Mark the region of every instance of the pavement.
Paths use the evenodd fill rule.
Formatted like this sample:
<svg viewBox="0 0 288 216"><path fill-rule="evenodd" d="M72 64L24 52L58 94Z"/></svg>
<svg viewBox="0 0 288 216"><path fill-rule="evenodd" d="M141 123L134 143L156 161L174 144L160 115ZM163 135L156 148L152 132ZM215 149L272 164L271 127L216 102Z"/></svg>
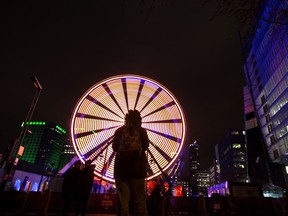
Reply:
<svg viewBox="0 0 288 216"><path fill-rule="evenodd" d="M41 215L37 213L32 213L32 212L30 213L18 213L16 216L39 216ZM94 213L94 214L89 213L84 216L116 216L116 214L98 214ZM41 216L62 216L62 214L56 213L48 213L47 215L43 215L43 213ZM15 216L15 215L15 213L3 213L5 214L1 214L1 216ZM75 216L75 214L71 214L73 213L66 215L68 216Z"/></svg>

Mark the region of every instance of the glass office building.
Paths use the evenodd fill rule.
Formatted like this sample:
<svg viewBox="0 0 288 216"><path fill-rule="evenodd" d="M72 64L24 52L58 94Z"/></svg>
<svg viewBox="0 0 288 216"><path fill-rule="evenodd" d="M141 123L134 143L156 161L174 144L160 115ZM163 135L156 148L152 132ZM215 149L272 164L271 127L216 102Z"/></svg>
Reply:
<svg viewBox="0 0 288 216"><path fill-rule="evenodd" d="M245 131L242 129L233 128L229 128L226 132L224 136L219 142L216 146L216 157L220 167L220 177L219 182L231 181L234 182L247 182L248 179L247 174L246 146L245 137Z"/></svg>
<svg viewBox="0 0 288 216"><path fill-rule="evenodd" d="M281 164L284 177L287 185L287 174L286 170L288 149L288 35L288 26L274 23L268 22L263 19L259 19L253 28L255 30L246 38L245 51L245 61L244 70L247 83L253 102L255 112L264 142L268 152L269 158L271 162ZM267 4L261 5L258 16L272 21L276 16L280 22L282 18L279 12L282 8L287 10L288 6L288 1L270 0Z"/></svg>
<svg viewBox="0 0 288 216"><path fill-rule="evenodd" d="M57 169L60 159L61 154L63 151L64 147L68 144L66 131L56 124L49 122L27 122L28 126L28 129L24 139L22 142L22 146L24 146L24 150L23 154L19 159L29 162L33 164L37 164L41 166L51 166Z"/></svg>

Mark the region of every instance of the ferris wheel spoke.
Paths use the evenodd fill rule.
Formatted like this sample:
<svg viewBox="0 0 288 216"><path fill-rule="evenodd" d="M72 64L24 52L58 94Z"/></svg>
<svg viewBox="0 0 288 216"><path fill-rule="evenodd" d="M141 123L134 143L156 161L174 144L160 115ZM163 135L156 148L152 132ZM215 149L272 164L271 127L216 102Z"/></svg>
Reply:
<svg viewBox="0 0 288 216"><path fill-rule="evenodd" d="M140 111L141 112L153 101L162 90L161 86L160 88L159 86L158 88L154 93L149 99L146 103L142 108Z"/></svg>
<svg viewBox="0 0 288 216"><path fill-rule="evenodd" d="M168 103L153 111L149 113L142 117L143 118L147 117L148 116L161 111L162 110L167 109L167 108L176 104L174 101L172 101Z"/></svg>
<svg viewBox="0 0 288 216"><path fill-rule="evenodd" d="M123 114L125 115L125 113L122 108L119 104L115 97L113 93L110 89L108 85L106 83L102 84L102 85L108 94L120 110L122 113Z"/></svg>
<svg viewBox="0 0 288 216"><path fill-rule="evenodd" d="M107 121L118 122L122 122L114 119L109 118L105 118L93 115L86 114L82 113L76 113L76 117L86 119L91 119L100 120Z"/></svg>
<svg viewBox="0 0 288 216"><path fill-rule="evenodd" d="M96 161L98 158L102 158L103 157L103 153L106 148L97 149L100 150L98 152L94 152L94 155L90 154L90 156L89 157L85 157L85 154L84 156L85 158L89 158L92 162Z"/></svg>
<svg viewBox="0 0 288 216"><path fill-rule="evenodd" d="M170 162L172 159L167 153L160 148L158 147L160 146L158 146L150 140L149 141L155 149L155 151L156 149L158 153L164 158L165 158L166 161ZM154 158L154 155L149 151L153 156Z"/></svg>
<svg viewBox="0 0 288 216"><path fill-rule="evenodd" d="M112 152L112 153L107 160L106 160L102 169L102 175L106 176L106 174L110 167L114 158L115 158L116 153L114 152Z"/></svg>
<svg viewBox="0 0 288 216"><path fill-rule="evenodd" d="M180 144L181 143L181 139L177 137L173 136L163 133L153 130L152 130L148 128L146 128L146 130L159 135L163 137L178 143Z"/></svg>
<svg viewBox="0 0 288 216"><path fill-rule="evenodd" d="M96 156L94 158L99 156L111 143L111 141L109 140L113 139L111 137L107 139L101 143L100 143L90 150L83 155L85 156L83 157L88 158L96 152L98 152Z"/></svg>
<svg viewBox="0 0 288 216"><path fill-rule="evenodd" d="M128 94L127 79L126 78L122 78L121 81L124 94L126 106L127 108L128 111L129 109L129 101L128 103L129 99ZM137 92L137 93L134 105L134 109L136 109L140 96L142 92L143 87L145 82L145 80L141 79L139 85Z"/></svg>
<svg viewBox="0 0 288 216"><path fill-rule="evenodd" d="M161 167L152 153L149 149L147 150L149 155L151 158L154 164L155 162L156 165L158 170L162 171L162 168ZM154 170L150 167L153 174L156 174L152 171Z"/></svg>
<svg viewBox="0 0 288 216"><path fill-rule="evenodd" d="M135 99L134 110L136 108L141 94L143 89L144 83L145 85L145 80L141 79L140 82L139 87L137 92L136 101Z"/></svg>
<svg viewBox="0 0 288 216"><path fill-rule="evenodd" d="M126 105L126 109L129 110L128 98L127 87L126 78L122 78L121 81L124 94L125 101Z"/></svg>
<svg viewBox="0 0 288 216"><path fill-rule="evenodd" d="M153 164L154 162L152 158L150 161L150 163L148 163L147 168L147 172L149 176L156 174L154 173L152 167L151 166L152 162Z"/></svg>
<svg viewBox="0 0 288 216"><path fill-rule="evenodd" d="M151 121L146 121L142 123L158 123L156 124L162 123L166 123L164 124L169 123L182 123L182 120L180 119L169 119L165 120L161 120Z"/></svg>
<svg viewBox="0 0 288 216"><path fill-rule="evenodd" d="M117 113L112 110L96 99L90 95L87 95L86 98L87 99L95 104L108 111L111 113L112 113L117 116L121 118L123 117L121 116Z"/></svg>
<svg viewBox="0 0 288 216"><path fill-rule="evenodd" d="M101 129L89 131L80 133L74 135L75 139L81 138L87 136L91 136L89 135L100 133L98 132L106 131L116 128L118 128L118 126L112 126L114 127L109 127Z"/></svg>

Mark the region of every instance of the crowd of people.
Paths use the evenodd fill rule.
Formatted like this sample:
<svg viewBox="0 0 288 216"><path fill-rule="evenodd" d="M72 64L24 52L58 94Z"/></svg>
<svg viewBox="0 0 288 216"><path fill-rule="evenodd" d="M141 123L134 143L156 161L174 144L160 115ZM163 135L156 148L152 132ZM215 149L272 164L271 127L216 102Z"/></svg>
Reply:
<svg viewBox="0 0 288 216"><path fill-rule="evenodd" d="M75 214L84 216L86 214L88 201L90 196L93 185L94 175L94 171L95 165L91 164L91 160L86 160L83 168L81 165L81 161L79 160L74 163L74 165L68 170L67 170L64 176L62 187L63 205L63 216L67 215L71 209L73 203L75 207Z"/></svg>

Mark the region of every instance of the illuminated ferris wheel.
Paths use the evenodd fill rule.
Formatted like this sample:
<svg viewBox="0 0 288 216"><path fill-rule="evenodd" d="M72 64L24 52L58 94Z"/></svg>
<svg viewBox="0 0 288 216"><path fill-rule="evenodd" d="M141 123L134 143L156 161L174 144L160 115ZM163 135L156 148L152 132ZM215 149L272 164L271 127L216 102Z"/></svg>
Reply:
<svg viewBox="0 0 288 216"><path fill-rule="evenodd" d="M114 166L115 154L112 149L112 145L111 141L116 129L123 126L125 114L131 109L136 109L140 111L142 119L142 127L146 129L150 141L149 148L147 152L148 164L148 174L147 181L159 175L173 165L181 150L184 142L186 130L185 127L185 120L182 108L177 100L169 90L159 83L149 78L137 75L126 74L111 77L97 83L85 92L75 106L71 120L70 128L73 145L77 155L82 162L90 159L95 166L94 172L96 176L110 182L114 182Z"/></svg>

